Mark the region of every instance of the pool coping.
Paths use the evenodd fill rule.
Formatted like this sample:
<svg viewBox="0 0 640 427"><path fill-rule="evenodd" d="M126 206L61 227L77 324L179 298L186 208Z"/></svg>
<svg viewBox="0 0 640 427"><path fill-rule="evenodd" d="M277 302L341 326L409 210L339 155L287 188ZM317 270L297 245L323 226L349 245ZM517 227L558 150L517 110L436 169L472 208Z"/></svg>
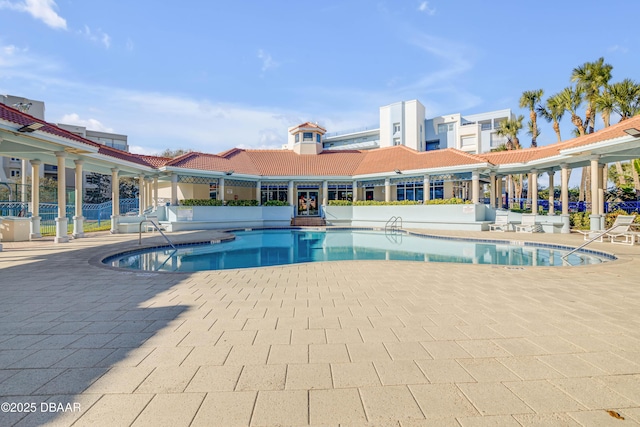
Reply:
<svg viewBox="0 0 640 427"><path fill-rule="evenodd" d="M216 230L229 236L217 239L200 240L196 239L173 243L174 248L189 246L212 245L234 240L235 236L232 232L262 230L297 230L320 231L343 230L378 231L386 231L382 227L359 227L343 226L315 227L287 226L285 227L253 227ZM395 233L415 236L421 238L431 238L439 240L465 241L470 242L496 244L503 244L515 246L540 247L549 249L568 250L575 250L578 246L570 246L524 240L486 239L475 237L464 237L445 235L428 234L423 232L399 229ZM171 249L170 244L142 244L133 249L109 252L105 254L94 256L89 260L89 264L100 267L122 272L134 272L140 274L190 274L194 272L172 271L145 271L113 266L105 264L106 260L113 257L141 252L151 249ZM581 248L578 252L605 258L609 262L621 260L615 254L599 250ZM559 266L515 266L492 264L481 264L489 267L520 268L554 268ZM251 267L245 267L249 269L257 269L267 267L271 268L290 265L292 264L283 264L282 265ZM573 265L563 266L574 268L592 266L590 263L581 265ZM202 270L206 271L223 271L221 270ZM319 261L323 262L335 262L333 261Z"/></svg>

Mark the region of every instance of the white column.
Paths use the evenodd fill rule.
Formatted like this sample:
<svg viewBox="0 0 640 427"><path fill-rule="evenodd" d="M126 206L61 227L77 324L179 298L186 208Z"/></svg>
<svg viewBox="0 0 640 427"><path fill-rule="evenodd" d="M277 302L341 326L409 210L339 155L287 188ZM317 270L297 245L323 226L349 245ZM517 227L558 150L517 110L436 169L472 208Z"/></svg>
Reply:
<svg viewBox="0 0 640 427"><path fill-rule="evenodd" d="M40 203L39 190L40 180L39 169L41 164L40 160L36 159L30 161L32 169L31 209L32 215L31 220L30 239L42 238L40 230L39 204Z"/></svg>
<svg viewBox="0 0 640 427"><path fill-rule="evenodd" d="M139 175L138 177L139 197L139 215L143 215L143 213L146 208L146 193L145 189L146 189L145 179L144 175Z"/></svg>
<svg viewBox="0 0 640 427"><path fill-rule="evenodd" d="M296 199L294 195L294 180L293 182L292 180L288 182L288 201L290 206L295 206L296 204ZM295 208L294 211L295 213Z"/></svg>
<svg viewBox="0 0 640 427"><path fill-rule="evenodd" d="M495 208L496 208L496 175L493 171L490 174L490 207Z"/></svg>
<svg viewBox="0 0 640 427"><path fill-rule="evenodd" d="M600 217L601 213L600 208L598 201L599 198L598 193L599 188L601 179L599 178L600 172L599 165L598 161L600 156L593 156L591 159L591 210L590 220L591 224L590 230L601 230Z"/></svg>
<svg viewBox="0 0 640 427"><path fill-rule="evenodd" d="M533 169L530 174L529 190L531 201L532 211L533 215L538 213L538 182L537 184L538 175L537 170Z"/></svg>
<svg viewBox="0 0 640 427"><path fill-rule="evenodd" d="M605 193L607 186L607 182L608 176L607 171L608 169L606 164L599 164L599 174L600 178L599 181L598 198L599 210L601 214L600 229L603 230L605 229L605 221L606 217L605 206Z"/></svg>
<svg viewBox="0 0 640 427"><path fill-rule="evenodd" d="M151 177L146 177L145 180L146 185L145 186L145 209L149 208L149 207L153 206L152 193L152 183L153 181Z"/></svg>
<svg viewBox="0 0 640 427"><path fill-rule="evenodd" d="M353 202L356 202L358 200L357 195L358 188L357 185L357 181L353 181L352 188L352 198Z"/></svg>
<svg viewBox="0 0 640 427"><path fill-rule="evenodd" d="M224 203L225 197L225 179L223 178L219 178L218 183L218 200L223 201Z"/></svg>
<svg viewBox="0 0 640 427"><path fill-rule="evenodd" d="M503 208L502 197L502 176L498 175L496 178L496 207L500 209Z"/></svg>
<svg viewBox="0 0 640 427"><path fill-rule="evenodd" d="M430 200L431 193L430 188L430 175L424 175L423 180L423 197L425 202Z"/></svg>
<svg viewBox="0 0 640 427"><path fill-rule="evenodd" d="M479 203L480 195L479 174L479 171L472 171L472 201L475 205Z"/></svg>
<svg viewBox="0 0 640 427"><path fill-rule="evenodd" d="M75 238L79 238L84 237L83 226L84 219L82 210L83 202L83 160L78 159L73 161L76 165L75 170L75 215L73 218L73 232L72 236Z"/></svg>
<svg viewBox="0 0 640 427"><path fill-rule="evenodd" d="M56 236L53 241L56 243L64 243L68 242L68 224L66 216L66 174L65 161L67 153L63 151L55 152L57 160L57 170L58 192L58 217L55 219L56 223Z"/></svg>
<svg viewBox="0 0 640 427"><path fill-rule="evenodd" d="M327 206L328 204L328 181L323 181L322 188L323 196L322 200L322 204L323 206Z"/></svg>
<svg viewBox="0 0 640 427"><path fill-rule="evenodd" d="M177 189L178 179L178 175L174 173L172 174L171 175L171 202L170 202L172 206L177 206L178 204L178 194ZM222 200L224 200L224 179L221 179L222 185Z"/></svg>
<svg viewBox="0 0 640 427"><path fill-rule="evenodd" d="M256 200L258 201L258 205L261 205L261 181L257 181L256 184Z"/></svg>
<svg viewBox="0 0 640 427"><path fill-rule="evenodd" d="M555 214L554 203L554 178L555 172L556 171L552 170L548 172L549 186L549 206L548 215L553 215Z"/></svg>
<svg viewBox="0 0 640 427"><path fill-rule="evenodd" d="M569 197L568 193L569 187L569 171L568 164L564 163L560 165L561 167L561 203L562 209L561 220L563 223L563 227L560 233L566 234L570 233Z"/></svg>
<svg viewBox="0 0 640 427"><path fill-rule="evenodd" d="M154 176L153 179L153 206L156 211L158 207L158 176Z"/></svg>
<svg viewBox="0 0 640 427"><path fill-rule="evenodd" d="M385 202L390 202L391 200L391 191L390 178L386 177L384 182L385 196Z"/></svg>
<svg viewBox="0 0 640 427"><path fill-rule="evenodd" d="M22 183L21 192L21 199L20 199L22 203L27 203L27 172L29 165L28 160L23 158L21 161L21 185Z"/></svg>
<svg viewBox="0 0 640 427"><path fill-rule="evenodd" d="M111 227L111 233L115 235L118 231L118 220L120 213L119 188L119 176L118 178L119 168L111 168L112 175L111 179L112 199L112 204Z"/></svg>

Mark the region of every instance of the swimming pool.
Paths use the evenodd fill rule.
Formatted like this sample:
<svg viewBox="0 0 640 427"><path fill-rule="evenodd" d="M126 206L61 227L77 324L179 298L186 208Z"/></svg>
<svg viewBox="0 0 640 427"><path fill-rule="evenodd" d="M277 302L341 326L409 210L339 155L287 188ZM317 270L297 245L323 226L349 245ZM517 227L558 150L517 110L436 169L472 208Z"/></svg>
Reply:
<svg viewBox="0 0 640 427"><path fill-rule="evenodd" d="M407 233L387 234L381 231L353 229L306 230L298 229L262 229L264 230L236 231L234 240L214 244L210 242L180 246L175 250L169 247L153 248L114 255L102 260L105 264L116 267L147 271L172 271L187 272L259 267L322 261L362 260L394 260L428 262L441 262L519 266L563 266L562 258L571 248L552 245L542 245L525 242L514 242L456 239ZM602 253L576 252L568 257L568 265L596 264L614 258Z"/></svg>

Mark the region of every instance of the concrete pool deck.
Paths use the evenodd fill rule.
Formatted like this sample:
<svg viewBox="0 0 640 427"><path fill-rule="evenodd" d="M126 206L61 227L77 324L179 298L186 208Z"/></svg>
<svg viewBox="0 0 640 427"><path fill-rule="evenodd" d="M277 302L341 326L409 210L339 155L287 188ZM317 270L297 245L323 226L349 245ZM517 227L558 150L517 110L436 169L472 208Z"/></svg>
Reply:
<svg viewBox="0 0 640 427"><path fill-rule="evenodd" d="M3 243L0 265L0 425L209 426L533 426L537 425L590 426L619 426L640 424L640 247L595 243L589 247L617 254L619 260L599 265L575 267L514 267L406 262L351 261L236 270L165 274L115 270L94 264L102 255L137 246L137 235L98 234L55 246L52 241ZM539 241L577 246L584 242L581 235L567 235L431 231L427 233L496 239ZM174 241L214 239L218 232L171 233ZM158 234L144 239L145 243L163 243Z"/></svg>

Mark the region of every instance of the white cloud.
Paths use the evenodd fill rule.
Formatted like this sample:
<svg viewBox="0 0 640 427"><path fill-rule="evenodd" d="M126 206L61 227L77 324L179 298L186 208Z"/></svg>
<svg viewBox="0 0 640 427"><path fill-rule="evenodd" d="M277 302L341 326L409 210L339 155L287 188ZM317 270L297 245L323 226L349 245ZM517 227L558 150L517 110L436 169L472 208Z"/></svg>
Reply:
<svg viewBox="0 0 640 427"><path fill-rule="evenodd" d="M435 14L436 10L435 8L431 8L428 1L425 1L421 2L418 8L419 11L425 13L430 16L432 16Z"/></svg>
<svg viewBox="0 0 640 427"><path fill-rule="evenodd" d="M73 125L82 126L90 130L102 132L108 132L112 133L115 131L111 128L106 126L98 120L92 118L86 119L81 119L77 113L69 113L62 116L59 122L63 124L68 124Z"/></svg>
<svg viewBox="0 0 640 427"><path fill-rule="evenodd" d="M34 18L41 21L51 28L58 29L67 29L66 20L60 16L58 14L55 10L57 6L54 0L26 0L17 2L13 2L8 0L0 0L0 9L7 9L29 13Z"/></svg>
<svg viewBox="0 0 640 427"><path fill-rule="evenodd" d="M619 52L624 54L628 53L629 49L627 47L616 44L617 45L610 46L608 50L611 52Z"/></svg>
<svg viewBox="0 0 640 427"><path fill-rule="evenodd" d="M257 56L262 62L262 71L264 72L270 69L277 68L279 65L279 63L275 61L269 53L261 49L260 49Z"/></svg>
<svg viewBox="0 0 640 427"><path fill-rule="evenodd" d="M89 26L85 25L84 30L80 30L77 32L89 40L93 42L102 44L107 49L109 49L111 45L111 39L109 35L100 29L92 30Z"/></svg>

